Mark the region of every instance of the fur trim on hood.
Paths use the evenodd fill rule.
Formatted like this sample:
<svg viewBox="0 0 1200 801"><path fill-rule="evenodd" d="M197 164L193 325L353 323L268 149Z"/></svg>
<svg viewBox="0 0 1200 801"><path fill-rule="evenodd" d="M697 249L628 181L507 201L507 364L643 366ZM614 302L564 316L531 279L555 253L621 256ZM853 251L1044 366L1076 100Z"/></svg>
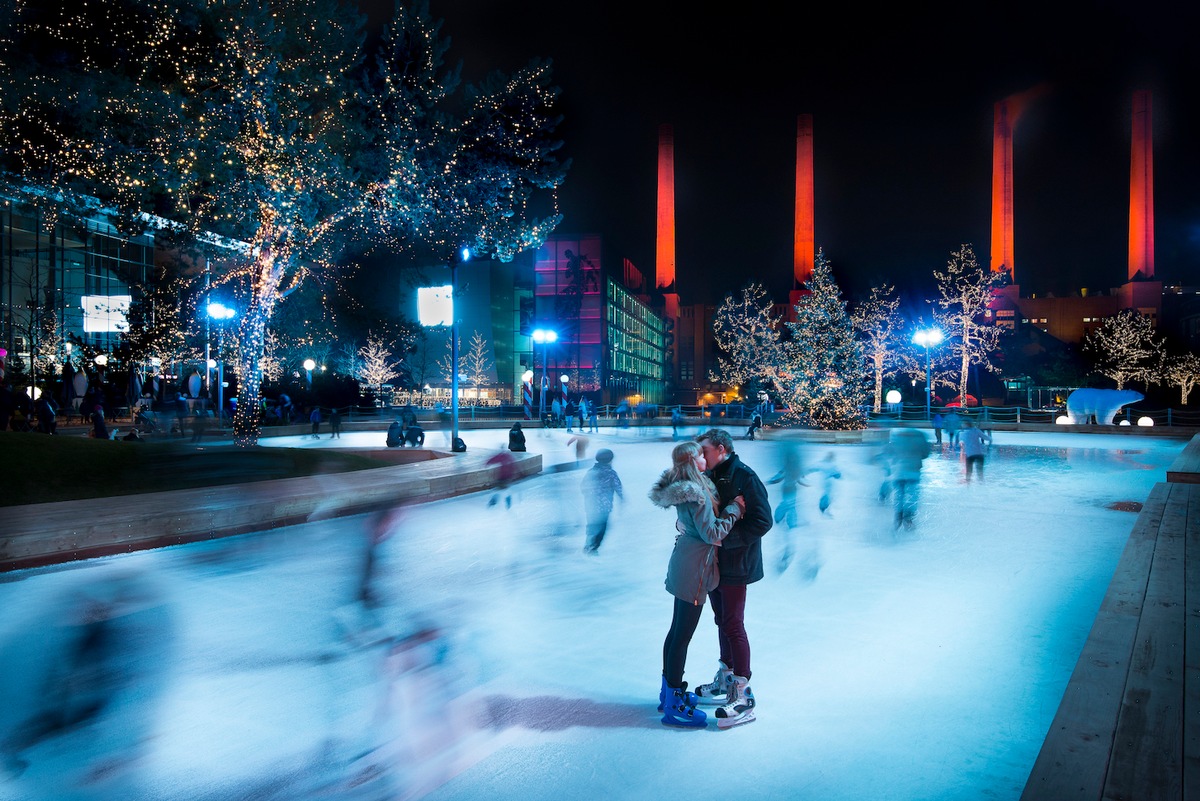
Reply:
<svg viewBox="0 0 1200 801"><path fill-rule="evenodd" d="M684 503L711 502L711 498L699 484L690 480L683 480L664 485L662 478L652 486L647 495L655 505L664 508L669 508Z"/></svg>

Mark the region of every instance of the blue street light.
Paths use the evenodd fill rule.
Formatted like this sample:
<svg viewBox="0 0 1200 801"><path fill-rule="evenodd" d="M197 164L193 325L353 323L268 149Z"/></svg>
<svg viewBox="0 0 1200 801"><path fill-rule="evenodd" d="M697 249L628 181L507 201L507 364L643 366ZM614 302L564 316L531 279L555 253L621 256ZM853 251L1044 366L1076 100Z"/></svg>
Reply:
<svg viewBox="0 0 1200 801"><path fill-rule="evenodd" d="M912 342L925 348L926 356L926 385L925 389L926 399L926 420L931 419L931 373L930 348L943 341L943 333L937 328L917 330L913 337Z"/></svg>
<svg viewBox="0 0 1200 801"><path fill-rule="evenodd" d="M547 367L549 346L557 340L557 332L552 329L546 329L538 328L533 331L531 335L535 343L544 345L543 356L543 365L541 385L541 390L539 394L539 420L545 420L545 395L548 390Z"/></svg>
<svg viewBox="0 0 1200 801"><path fill-rule="evenodd" d="M224 323L236 316L236 310L217 301L210 301L206 307L206 312L209 318L218 322L218 357L223 349L223 341ZM223 357L215 361L218 372L217 405L217 414L218 428L223 430ZM208 357L209 343L206 336L206 381L209 385L209 398L211 398L210 372L214 360Z"/></svg>

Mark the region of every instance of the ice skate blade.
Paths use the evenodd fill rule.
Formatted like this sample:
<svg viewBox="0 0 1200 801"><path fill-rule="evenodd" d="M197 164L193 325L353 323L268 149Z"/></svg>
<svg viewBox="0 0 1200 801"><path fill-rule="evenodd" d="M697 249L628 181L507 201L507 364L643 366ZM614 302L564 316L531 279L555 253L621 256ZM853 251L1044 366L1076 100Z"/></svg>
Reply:
<svg viewBox="0 0 1200 801"><path fill-rule="evenodd" d="M753 722L757 719L752 709L744 712L735 717L727 718L717 718L718 729L727 729Z"/></svg>

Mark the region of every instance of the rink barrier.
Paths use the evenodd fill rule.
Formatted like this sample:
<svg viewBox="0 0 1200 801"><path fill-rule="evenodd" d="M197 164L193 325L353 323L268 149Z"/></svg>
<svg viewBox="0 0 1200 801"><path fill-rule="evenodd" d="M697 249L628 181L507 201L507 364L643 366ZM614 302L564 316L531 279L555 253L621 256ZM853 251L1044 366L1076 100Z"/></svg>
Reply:
<svg viewBox="0 0 1200 801"><path fill-rule="evenodd" d="M486 462L492 453L441 454L413 449L393 449L389 457L424 460L364 470L129 496L6 507L5 533L0 538L0 572L62 563L236 535L435 500L491 489L498 483L499 467ZM542 472L541 454L515 453L515 481Z"/></svg>
<svg viewBox="0 0 1200 801"><path fill-rule="evenodd" d="M1169 481L1156 484L1140 512L1021 797L1022 801L1145 799L1183 801L1200 797L1200 506L1199 437L1194 437L1168 473Z"/></svg>

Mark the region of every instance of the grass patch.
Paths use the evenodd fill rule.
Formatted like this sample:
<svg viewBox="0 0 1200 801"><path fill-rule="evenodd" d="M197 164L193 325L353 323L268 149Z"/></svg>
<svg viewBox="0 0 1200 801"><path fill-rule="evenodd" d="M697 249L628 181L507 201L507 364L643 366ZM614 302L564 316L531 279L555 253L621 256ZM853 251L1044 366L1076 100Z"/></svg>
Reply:
<svg viewBox="0 0 1200 801"><path fill-rule="evenodd" d="M305 449L195 445L178 442L135 442L100 440L75 436L56 436L0 431L0 506L7 506L120 496L369 469L387 466L386 462L334 449Z"/></svg>

